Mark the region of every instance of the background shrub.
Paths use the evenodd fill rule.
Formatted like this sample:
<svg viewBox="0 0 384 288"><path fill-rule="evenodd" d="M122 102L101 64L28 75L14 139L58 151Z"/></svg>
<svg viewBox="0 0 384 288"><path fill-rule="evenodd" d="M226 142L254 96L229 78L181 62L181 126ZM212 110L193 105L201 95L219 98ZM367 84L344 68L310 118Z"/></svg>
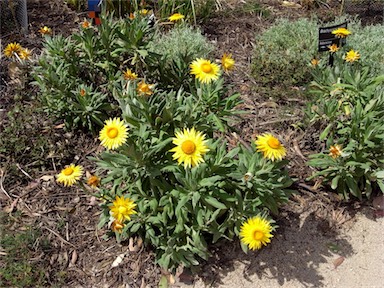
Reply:
<svg viewBox="0 0 384 288"><path fill-rule="evenodd" d="M360 52L362 61L374 72L378 74L384 72L384 60L382 56L384 53L384 39L382 36L384 32L384 25L378 25L363 27L358 19L349 17L344 17L328 23L322 23L317 19L302 19L295 21L291 21L287 19L280 19L270 28L260 35L256 37L255 49L252 61L252 75L261 85L273 85L277 84L292 85L297 85L308 83L312 80L310 63L311 59L322 57L326 63L328 57L328 53L324 52L319 55L317 50L318 40L318 28L342 23L348 20L348 28L353 34L347 38L347 45Z"/></svg>

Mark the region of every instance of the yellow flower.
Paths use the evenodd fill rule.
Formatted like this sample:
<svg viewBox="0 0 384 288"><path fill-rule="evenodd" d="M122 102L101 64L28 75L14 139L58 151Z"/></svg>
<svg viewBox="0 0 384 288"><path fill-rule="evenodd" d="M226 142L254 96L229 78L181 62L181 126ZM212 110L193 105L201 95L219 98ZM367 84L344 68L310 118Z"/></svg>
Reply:
<svg viewBox="0 0 384 288"><path fill-rule="evenodd" d="M314 67L318 65L320 61L317 59L315 58L311 60L312 67L313 65Z"/></svg>
<svg viewBox="0 0 384 288"><path fill-rule="evenodd" d="M224 53L221 60L221 63L224 71L227 72L231 70L233 70L235 64L235 60L232 58L232 54L228 54Z"/></svg>
<svg viewBox="0 0 384 288"><path fill-rule="evenodd" d="M339 49L338 45L334 43L335 44L333 44L329 46L328 47L330 52L333 53L337 52Z"/></svg>
<svg viewBox="0 0 384 288"><path fill-rule="evenodd" d="M206 145L205 135L202 134L202 132L198 132L193 128L190 130L185 128L183 132L176 132L175 138L173 138L173 142L176 146L169 151L174 152L173 157L174 160L178 159L178 164L184 163L184 168L197 166L200 162L204 162L203 155L210 150L208 148Z"/></svg>
<svg viewBox="0 0 384 288"><path fill-rule="evenodd" d="M111 228L113 232L116 232L121 233L123 228L124 228L124 224L121 221L115 220L112 223Z"/></svg>
<svg viewBox="0 0 384 288"><path fill-rule="evenodd" d="M110 212L112 217L116 220L120 222L122 222L125 220L131 220L130 215L138 213L133 209L137 206L130 198L124 198L124 196L119 197L118 195L115 200L112 204L113 204L110 208Z"/></svg>
<svg viewBox="0 0 384 288"><path fill-rule="evenodd" d="M269 133L265 133L265 134L258 136L255 142L256 146L258 152L262 152L264 157L273 161L276 160L281 160L285 157L286 153L286 149L285 148L279 141L279 140L270 134Z"/></svg>
<svg viewBox="0 0 384 288"><path fill-rule="evenodd" d="M121 146L125 143L128 136L127 127L127 126L122 119L121 121L119 118L114 118L105 121L105 125L101 131L100 130L99 138L101 142L101 145L109 149L109 150L113 150Z"/></svg>
<svg viewBox="0 0 384 288"><path fill-rule="evenodd" d="M359 58L360 60L360 53L359 55L358 51L350 50L350 51L346 53L345 60L346 62L350 62L351 63L357 61Z"/></svg>
<svg viewBox="0 0 384 288"><path fill-rule="evenodd" d="M32 54L32 51L26 48L25 49L21 49L21 52L20 50L19 55L20 59L27 60L29 60Z"/></svg>
<svg viewBox="0 0 384 288"><path fill-rule="evenodd" d="M347 29L343 27L336 29L332 31L332 34L336 35L336 37L340 38L344 38L351 34L351 32Z"/></svg>
<svg viewBox="0 0 384 288"><path fill-rule="evenodd" d="M138 75L135 73L130 70L132 69L127 69L124 73L124 79L127 80L134 80L138 78Z"/></svg>
<svg viewBox="0 0 384 288"><path fill-rule="evenodd" d="M342 153L342 149L341 145L331 145L329 151L330 151L329 154L332 158L335 158L333 159L340 157Z"/></svg>
<svg viewBox="0 0 384 288"><path fill-rule="evenodd" d="M10 58L14 56L15 56L15 52L17 54L21 52L23 49L21 45L15 42L13 43L9 43L4 50L4 52L5 56Z"/></svg>
<svg viewBox="0 0 384 288"><path fill-rule="evenodd" d="M39 32L43 35L48 35L52 34L52 32L51 28L50 28L46 26L45 26L41 28L40 27Z"/></svg>
<svg viewBox="0 0 384 288"><path fill-rule="evenodd" d="M146 9L142 9L140 12L141 15L146 16L149 12L150 11Z"/></svg>
<svg viewBox="0 0 384 288"><path fill-rule="evenodd" d="M81 25L82 27L82 28L86 29L90 27L91 25L91 23L89 21L85 20L84 20Z"/></svg>
<svg viewBox="0 0 384 288"><path fill-rule="evenodd" d="M149 96L153 94L153 90L154 84L147 84L143 81L142 80L139 84L138 82L137 91L140 95Z"/></svg>
<svg viewBox="0 0 384 288"><path fill-rule="evenodd" d="M211 62L211 61L200 58L197 58L196 60L192 62L190 66L191 70L191 74L195 75L195 77L203 83L209 83L213 80L217 80L219 78L220 70L219 66L218 65Z"/></svg>
<svg viewBox="0 0 384 288"><path fill-rule="evenodd" d="M266 246L271 241L270 238L274 237L271 233L273 229L269 221L259 216L257 216L247 220L241 227L240 232L241 242L248 245L249 249L253 250L260 249L264 245Z"/></svg>
<svg viewBox="0 0 384 288"><path fill-rule="evenodd" d="M71 164L69 166L65 166L67 167L61 171L57 176L56 174L57 180L55 180L59 183L61 183L65 186L71 186L77 182L81 177L83 173L83 167L78 165L78 166Z"/></svg>
<svg viewBox="0 0 384 288"><path fill-rule="evenodd" d="M184 18L185 18L185 16L179 13L175 13L169 17L168 18L169 21L175 22Z"/></svg>
<svg viewBox="0 0 384 288"><path fill-rule="evenodd" d="M94 175L92 175L92 176L88 178L87 183L90 186L94 188L97 188L95 187L99 186L100 182L100 178L98 176Z"/></svg>

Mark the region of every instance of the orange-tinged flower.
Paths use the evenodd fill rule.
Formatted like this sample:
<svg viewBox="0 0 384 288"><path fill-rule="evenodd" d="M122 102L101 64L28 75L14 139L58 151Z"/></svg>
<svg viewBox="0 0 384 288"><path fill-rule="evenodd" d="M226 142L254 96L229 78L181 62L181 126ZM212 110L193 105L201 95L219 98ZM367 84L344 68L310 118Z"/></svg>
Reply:
<svg viewBox="0 0 384 288"><path fill-rule="evenodd" d="M19 54L21 50L23 50L22 46L19 44L15 42L13 43L9 43L4 50L4 54L5 56L10 58L15 56L15 54Z"/></svg>
<svg viewBox="0 0 384 288"><path fill-rule="evenodd" d="M337 145L337 144L335 145L331 145L329 151L330 151L329 154L332 158L335 158L333 159L340 157L342 153L342 149L341 145Z"/></svg>
<svg viewBox="0 0 384 288"><path fill-rule="evenodd" d="M317 59L315 58L311 60L311 64L314 68L315 67L320 64L318 63L321 62Z"/></svg>
<svg viewBox="0 0 384 288"><path fill-rule="evenodd" d="M124 73L124 79L127 80L134 80L138 78L138 75L136 73L132 72L132 70L131 69L127 69Z"/></svg>
<svg viewBox="0 0 384 288"><path fill-rule="evenodd" d="M339 48L337 44L333 43L335 44L333 44L329 46L328 47L330 52L333 53L337 52L340 48Z"/></svg>
<svg viewBox="0 0 384 288"><path fill-rule="evenodd" d="M149 96L153 94L153 90L154 84L148 84L143 81L140 82L139 84L138 82L137 91L140 95L146 96Z"/></svg>
<svg viewBox="0 0 384 288"><path fill-rule="evenodd" d="M100 185L100 178L98 176L94 175L92 175L92 176L88 178L87 183L90 186L94 188L95 188Z"/></svg>
<svg viewBox="0 0 384 288"><path fill-rule="evenodd" d="M27 48L23 49L21 49L21 50L18 55L19 55L20 59L27 60L29 60L32 54L32 51Z"/></svg>
<svg viewBox="0 0 384 288"><path fill-rule="evenodd" d="M135 15L132 13L130 13L129 18L131 20L135 19Z"/></svg>
<svg viewBox="0 0 384 288"><path fill-rule="evenodd" d="M121 233L123 228L124 228L124 224L120 221L115 219L112 223L111 228L113 232L116 232Z"/></svg>
<svg viewBox="0 0 384 288"><path fill-rule="evenodd" d="M80 91L80 96L82 96L82 97L86 96L86 90L82 88Z"/></svg>
<svg viewBox="0 0 384 288"><path fill-rule="evenodd" d="M86 29L90 27L91 25L91 23L89 21L85 20L84 20L81 25L82 27L82 28Z"/></svg>
<svg viewBox="0 0 384 288"><path fill-rule="evenodd" d="M48 35L52 34L52 29L46 26L45 26L41 28L40 27L39 32L43 35Z"/></svg>

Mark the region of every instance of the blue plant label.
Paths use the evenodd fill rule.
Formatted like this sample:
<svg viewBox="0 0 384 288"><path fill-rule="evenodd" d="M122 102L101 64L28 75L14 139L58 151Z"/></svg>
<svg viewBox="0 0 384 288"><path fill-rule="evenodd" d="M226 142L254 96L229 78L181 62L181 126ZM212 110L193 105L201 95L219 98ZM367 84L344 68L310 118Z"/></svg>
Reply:
<svg viewBox="0 0 384 288"><path fill-rule="evenodd" d="M99 12L101 11L101 4L102 0L88 0L88 11L92 11Z"/></svg>
<svg viewBox="0 0 384 288"><path fill-rule="evenodd" d="M339 28L347 28L347 22L341 24L327 27L320 27L319 29L319 33L318 50L319 52L328 51L329 51L329 46L333 45L331 44L335 44L340 47L345 45L346 43L346 38L340 38L333 34L331 32Z"/></svg>

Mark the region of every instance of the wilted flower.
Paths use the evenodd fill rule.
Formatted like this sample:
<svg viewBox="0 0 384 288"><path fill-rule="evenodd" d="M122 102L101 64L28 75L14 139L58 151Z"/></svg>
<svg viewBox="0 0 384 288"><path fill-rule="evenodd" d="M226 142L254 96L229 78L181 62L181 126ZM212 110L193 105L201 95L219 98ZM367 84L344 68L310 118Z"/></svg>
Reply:
<svg viewBox="0 0 384 288"><path fill-rule="evenodd" d="M89 177L87 181L87 184L92 187L95 188L100 185L100 178L98 177L99 176L93 175Z"/></svg>
<svg viewBox="0 0 384 288"><path fill-rule="evenodd" d="M340 157L342 153L342 149L341 145L337 145L337 144L335 145L331 145L329 151L330 151L329 154L332 158L335 158L333 159Z"/></svg>
<svg viewBox="0 0 384 288"><path fill-rule="evenodd" d="M224 71L227 72L231 70L233 70L235 64L235 60L232 58L232 54L228 54L224 53L221 60L221 63Z"/></svg>
<svg viewBox="0 0 384 288"><path fill-rule="evenodd" d="M311 60L311 65L315 67L316 66L318 65L320 61L317 59L315 58Z"/></svg>
<svg viewBox="0 0 384 288"><path fill-rule="evenodd" d="M45 26L41 28L40 27L39 32L43 35L48 35L52 34L52 32L51 28L50 28L46 26Z"/></svg>
<svg viewBox="0 0 384 288"><path fill-rule="evenodd" d="M333 44L329 46L328 47L330 52L333 53L337 52L340 48L339 48L337 44L333 43L335 44Z"/></svg>

